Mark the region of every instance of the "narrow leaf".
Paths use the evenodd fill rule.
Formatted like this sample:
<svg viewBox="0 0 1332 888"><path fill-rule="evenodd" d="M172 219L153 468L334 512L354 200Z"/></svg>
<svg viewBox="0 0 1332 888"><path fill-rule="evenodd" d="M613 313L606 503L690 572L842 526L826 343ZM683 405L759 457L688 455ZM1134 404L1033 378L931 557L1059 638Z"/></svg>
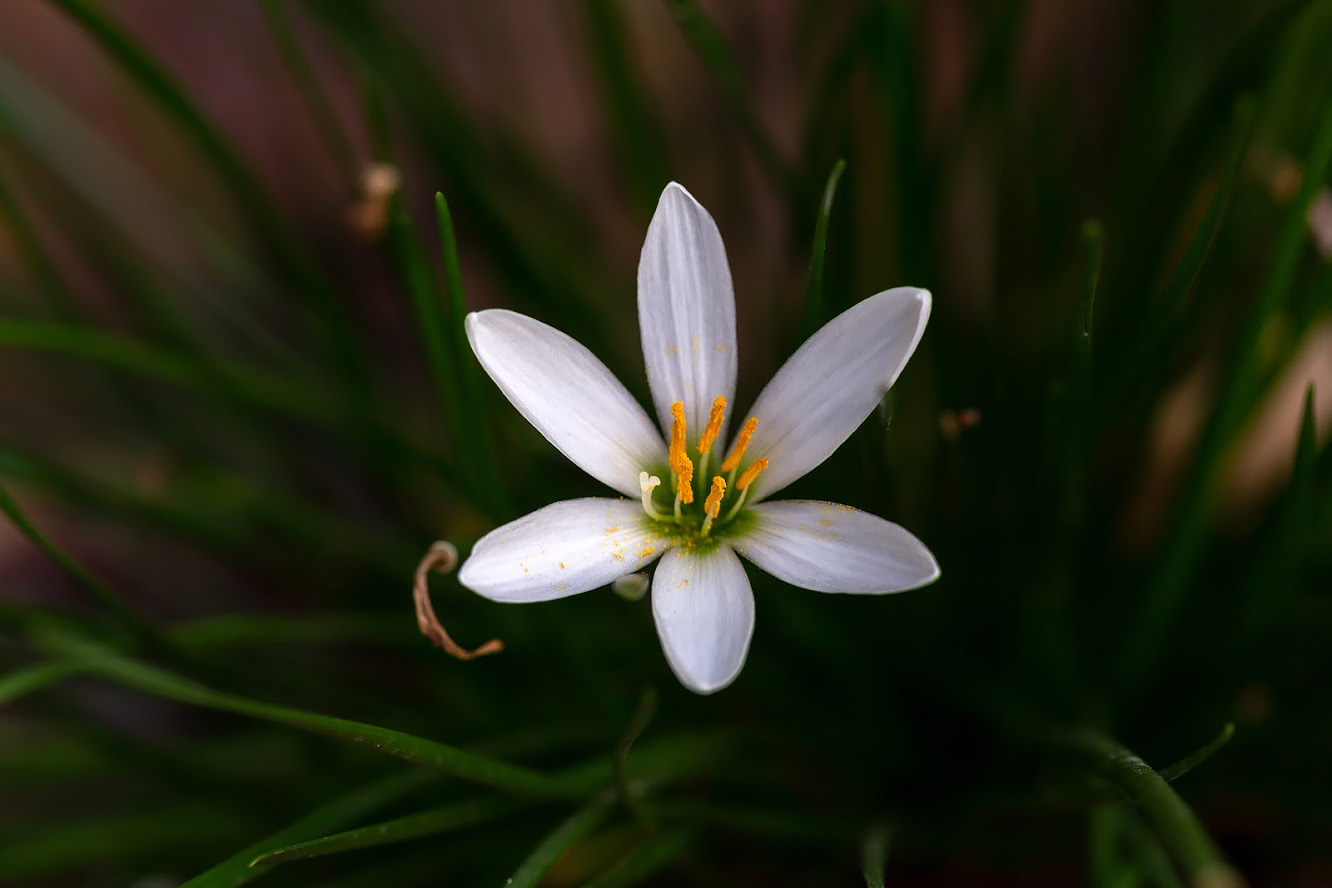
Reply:
<svg viewBox="0 0 1332 888"><path fill-rule="evenodd" d="M602 874L586 884L582 888L626 888L644 883L686 852L697 838L697 830L682 829L651 836L633 848Z"/></svg>
<svg viewBox="0 0 1332 888"><path fill-rule="evenodd" d="M80 671L76 664L58 662L39 664L15 671L0 677L0 707L29 694L42 689Z"/></svg>
<svg viewBox="0 0 1332 888"><path fill-rule="evenodd" d="M590 833L604 818L615 799L615 794L604 791L561 823L537 845L505 884L507 888L535 888L554 864L570 847Z"/></svg>
<svg viewBox="0 0 1332 888"><path fill-rule="evenodd" d="M1213 740L1195 752L1160 771L1161 777L1168 782L1173 782L1194 769L1210 758L1218 751L1227 744L1234 734L1235 728L1234 723L1227 723Z"/></svg>
<svg viewBox="0 0 1332 888"><path fill-rule="evenodd" d="M249 865L256 867L381 846L444 833L496 819L520 808L524 803L507 798L496 797L451 804L415 814L330 835L278 847L256 856Z"/></svg>
<svg viewBox="0 0 1332 888"><path fill-rule="evenodd" d="M511 515L507 487L501 476L490 435L491 428L478 364L472 353L465 329L467 307L452 215L444 195L437 192L435 198L436 214L444 273L444 290L445 312L440 320L460 381L460 423L457 433L464 437L473 470L482 478L483 502L488 502L494 515Z"/></svg>
<svg viewBox="0 0 1332 888"><path fill-rule="evenodd" d="M265 874L265 870L252 868L252 861L270 851L290 845L308 836L321 834L361 819L400 800L439 776L430 770L413 770L380 780L339 797L266 838L248 846L185 883L181 888L231 888L244 884Z"/></svg>
<svg viewBox="0 0 1332 888"><path fill-rule="evenodd" d="M1332 108L1326 110L1311 146L1299 195L1283 215L1269 272L1241 327L1239 340L1233 348L1218 390L1218 400L1205 425L1160 562L1141 599L1140 611L1134 627L1134 645L1126 645L1122 671L1126 684L1133 685L1143 680L1159 657L1191 586L1190 580L1204 549L1216 479L1228 448L1262 393L1251 383L1260 377L1260 337L1269 322L1287 301L1307 239L1305 228L1309 206L1332 166Z"/></svg>
<svg viewBox="0 0 1332 888"><path fill-rule="evenodd" d="M794 195L796 190L794 177L763 124L739 66L721 34L693 0L666 0L667 5L684 35L710 74L715 77L736 118L739 125L754 151L760 165L775 186L788 195Z"/></svg>
<svg viewBox="0 0 1332 888"><path fill-rule="evenodd" d="M1059 738L1057 744L1085 765L1088 769L1112 782L1140 812L1192 884L1239 886L1244 882L1221 854L1197 817L1163 777L1133 753L1111 740L1093 732L1079 732Z"/></svg>
<svg viewBox="0 0 1332 888"><path fill-rule="evenodd" d="M154 642L158 639L156 631L113 590L50 542L44 534L36 528L4 488L0 486L0 508L21 534L51 559L127 630L138 640Z"/></svg>
<svg viewBox="0 0 1332 888"><path fill-rule="evenodd" d="M878 824L867 831L862 841L861 852L862 869L867 888L884 888L886 863L894 832L890 824Z"/></svg>
<svg viewBox="0 0 1332 888"><path fill-rule="evenodd" d="M524 795L562 797L582 795L608 778L608 768L601 766L558 776L551 776L472 753L456 747L382 727L317 714L218 691L178 675L122 655L102 645L66 634L51 633L43 640L53 650L67 656L75 664L116 683L165 698L281 724L355 744L447 773L465 780Z"/></svg>
<svg viewBox="0 0 1332 888"><path fill-rule="evenodd" d="M826 321L823 292L824 266L829 223L838 184L846 166L846 160L838 158L825 185L815 226L806 295L806 315L805 320L806 336L811 335Z"/></svg>

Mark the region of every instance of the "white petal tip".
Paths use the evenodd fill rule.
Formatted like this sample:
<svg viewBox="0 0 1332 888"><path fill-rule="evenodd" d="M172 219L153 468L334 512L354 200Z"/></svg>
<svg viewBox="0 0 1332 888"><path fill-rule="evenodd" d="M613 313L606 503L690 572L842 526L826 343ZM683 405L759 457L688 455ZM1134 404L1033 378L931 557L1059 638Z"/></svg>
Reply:
<svg viewBox="0 0 1332 888"><path fill-rule="evenodd" d="M677 195L686 199L697 206L698 202L687 188L675 181L671 181L664 187L660 200L664 201L669 195Z"/></svg>
<svg viewBox="0 0 1332 888"><path fill-rule="evenodd" d="M733 682L735 677L726 680L720 683L715 683L695 682L682 676L677 676L681 682L682 685L692 692L701 696L706 696L714 694L726 688Z"/></svg>

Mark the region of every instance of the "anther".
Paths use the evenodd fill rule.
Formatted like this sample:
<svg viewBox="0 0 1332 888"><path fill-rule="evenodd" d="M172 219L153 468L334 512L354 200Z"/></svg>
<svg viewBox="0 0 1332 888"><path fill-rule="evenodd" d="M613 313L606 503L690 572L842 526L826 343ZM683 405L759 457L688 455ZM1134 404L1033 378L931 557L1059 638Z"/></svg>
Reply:
<svg viewBox="0 0 1332 888"><path fill-rule="evenodd" d="M681 455L679 465L674 468L679 478L678 498L685 504L693 503L694 497L692 486L693 474L693 463L687 456Z"/></svg>
<svg viewBox="0 0 1332 888"><path fill-rule="evenodd" d="M701 531L704 536L708 534L720 511L721 503L726 491L726 480L720 476L714 476L709 493L705 501L704 508L706 516Z"/></svg>
<svg viewBox="0 0 1332 888"><path fill-rule="evenodd" d="M769 466L769 460L765 458L756 461L742 474L736 484L737 489L744 492L753 482L757 478L759 474Z"/></svg>
<svg viewBox="0 0 1332 888"><path fill-rule="evenodd" d="M706 456L719 434L721 429L726 407L726 399L719 396L714 400L706 427L698 442L698 453L702 456Z"/></svg>
<svg viewBox="0 0 1332 888"><path fill-rule="evenodd" d="M726 489L726 484L725 479L718 475L712 479L711 489L705 501L704 508L706 515L710 518L716 518L720 510L721 502L724 496Z"/></svg>
<svg viewBox="0 0 1332 888"><path fill-rule="evenodd" d="M731 472L740 464L757 425L757 418L750 418L745 423L732 446L730 454L721 465L721 471Z"/></svg>
<svg viewBox="0 0 1332 888"><path fill-rule="evenodd" d="M692 480L693 476L693 463L685 453L686 427L683 403L677 401L671 407L673 419L671 439L669 450L670 467L676 478L677 500L676 505L677 519L679 516L679 503L689 504L693 502Z"/></svg>
<svg viewBox="0 0 1332 888"><path fill-rule="evenodd" d="M672 430L669 451L669 458L673 471L685 453L686 424L683 403L678 401L671 405L671 412L673 417Z"/></svg>

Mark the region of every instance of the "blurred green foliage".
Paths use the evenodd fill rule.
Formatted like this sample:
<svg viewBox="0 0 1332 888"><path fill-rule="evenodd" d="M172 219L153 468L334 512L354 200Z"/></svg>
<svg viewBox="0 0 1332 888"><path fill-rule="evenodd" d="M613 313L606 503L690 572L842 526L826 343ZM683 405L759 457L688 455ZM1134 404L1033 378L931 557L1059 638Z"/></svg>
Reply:
<svg viewBox="0 0 1332 888"><path fill-rule="evenodd" d="M778 61L793 94L760 88L762 15L687 1L581 0L558 13L605 151L573 178L547 145L460 88L411 3L260 1L268 44L360 224L299 211L191 89L107 0L51 0L60 20L141 111L115 127L0 53L0 500L16 532L0 541L0 880L6 884L237 884L794 885L983 884L1225 885L1331 877L1332 471L1317 386L1326 386L1332 263L1313 238L1332 156L1332 2L1080 4L1071 47L1039 48L1050 4L779 3L794 52ZM717 696L699 699L676 685L658 648L648 606L600 591L549 604L504 608L436 578L436 607L459 638L503 637L507 653L467 663L443 657L416 634L409 595L413 568L435 538L466 546L495 524L595 487L524 423L474 365L460 319L484 301L525 311L578 337L646 401L633 316L635 245L666 179L684 181L717 216L738 280L744 402L809 331L863 297L901 283L931 288L936 308L922 347L878 415L791 493L844 501L903 523L930 545L944 569L937 586L883 600L805 594L754 571L760 625L742 678ZM1297 420L1275 428L1266 405L1305 388L1302 347L1323 360ZM1270 485L1244 486L1258 438L1281 455ZM666 97L652 67L667 58L703 86ZM401 190L359 191L372 162L403 170ZM489 70L525 62L512 46Z"/></svg>

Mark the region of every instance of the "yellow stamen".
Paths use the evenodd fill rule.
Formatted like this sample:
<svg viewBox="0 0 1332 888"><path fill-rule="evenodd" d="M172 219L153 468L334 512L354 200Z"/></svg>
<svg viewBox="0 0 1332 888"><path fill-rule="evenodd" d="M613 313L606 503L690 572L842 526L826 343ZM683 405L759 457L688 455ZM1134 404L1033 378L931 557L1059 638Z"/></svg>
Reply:
<svg viewBox="0 0 1332 888"><path fill-rule="evenodd" d="M693 473L693 463L687 456L681 455L679 465L674 467L679 479L678 497L685 504L693 503L694 495L692 487Z"/></svg>
<svg viewBox="0 0 1332 888"><path fill-rule="evenodd" d="M685 453L686 425L683 402L676 402L670 407L673 418L671 439L669 447L669 455L670 467L677 479L677 498L686 505L693 502L692 480L693 476L693 463Z"/></svg>
<svg viewBox="0 0 1332 888"><path fill-rule="evenodd" d="M701 535L708 536L714 521L719 514L722 500L725 494L726 482L721 476L714 476L710 491L704 504L705 516L701 529Z"/></svg>
<svg viewBox="0 0 1332 888"><path fill-rule="evenodd" d="M735 442L732 446L730 454L720 467L722 471L730 472L738 466L744 455L757 425L757 418L750 418L743 426Z"/></svg>
<svg viewBox="0 0 1332 888"><path fill-rule="evenodd" d="M736 484L736 488L740 491L744 491L749 487L762 471L766 469L769 465L769 460L765 458L756 461L742 474Z"/></svg>
<svg viewBox="0 0 1332 888"><path fill-rule="evenodd" d="M721 505L726 489L726 481L720 476L714 476L710 492L705 500L704 509L708 518L715 519L719 513Z"/></svg>
<svg viewBox="0 0 1332 888"><path fill-rule="evenodd" d="M671 470L677 474L681 474L679 466L687 459L685 452L686 426L683 403L676 402L670 407L673 418L671 437L669 448L669 460Z"/></svg>
<svg viewBox="0 0 1332 888"><path fill-rule="evenodd" d="M710 416L706 427L698 442L698 453L702 456L706 456L720 432L726 408L726 401L724 397L717 397L712 404Z"/></svg>

